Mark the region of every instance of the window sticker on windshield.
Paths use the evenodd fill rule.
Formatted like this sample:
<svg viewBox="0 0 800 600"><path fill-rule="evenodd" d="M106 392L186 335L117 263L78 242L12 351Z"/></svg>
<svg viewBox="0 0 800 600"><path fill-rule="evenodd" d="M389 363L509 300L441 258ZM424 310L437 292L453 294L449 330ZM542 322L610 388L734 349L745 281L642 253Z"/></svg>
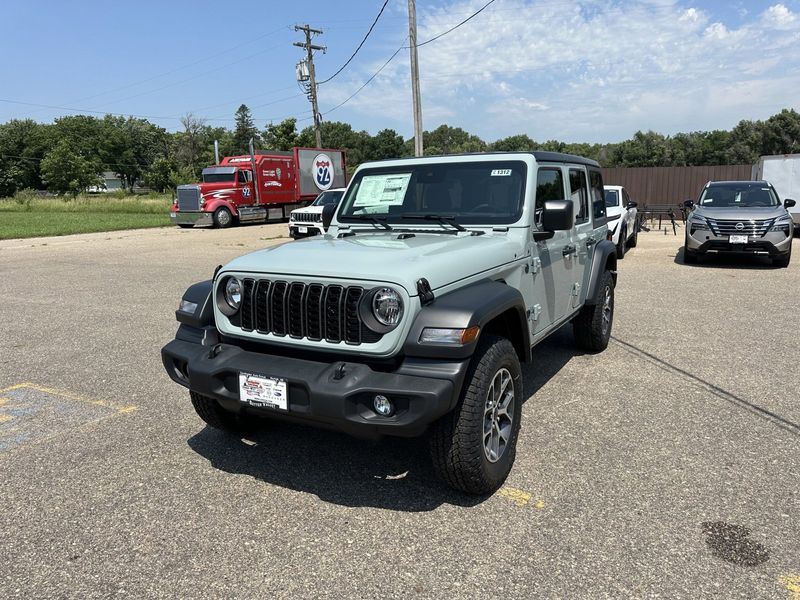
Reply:
<svg viewBox="0 0 800 600"><path fill-rule="evenodd" d="M492 169L490 176L511 176L513 170L509 169L494 169L493 171Z"/></svg>
<svg viewBox="0 0 800 600"><path fill-rule="evenodd" d="M412 173L402 174L372 175L365 175L361 180L353 206L358 207L389 206L402 204Z"/></svg>

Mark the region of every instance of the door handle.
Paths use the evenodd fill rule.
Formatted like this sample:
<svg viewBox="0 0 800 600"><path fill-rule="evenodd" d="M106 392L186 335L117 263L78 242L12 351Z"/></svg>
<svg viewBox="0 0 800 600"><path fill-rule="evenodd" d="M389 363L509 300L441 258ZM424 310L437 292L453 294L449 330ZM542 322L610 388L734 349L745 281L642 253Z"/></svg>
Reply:
<svg viewBox="0 0 800 600"><path fill-rule="evenodd" d="M572 245L568 245L563 248L562 252L563 256L569 256L569 255L577 252L576 247Z"/></svg>

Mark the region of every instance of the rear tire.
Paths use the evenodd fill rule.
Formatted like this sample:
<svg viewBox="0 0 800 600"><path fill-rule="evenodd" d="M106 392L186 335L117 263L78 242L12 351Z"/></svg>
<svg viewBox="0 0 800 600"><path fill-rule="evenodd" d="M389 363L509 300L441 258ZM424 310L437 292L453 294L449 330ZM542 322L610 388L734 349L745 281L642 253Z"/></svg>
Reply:
<svg viewBox="0 0 800 600"><path fill-rule="evenodd" d="M624 258L626 250L626 238L627 232L625 228L620 231L619 239L618 243L616 247L616 251L617 259L620 260Z"/></svg>
<svg viewBox="0 0 800 600"><path fill-rule="evenodd" d="M509 339L487 335L480 343L471 363L459 403L456 408L433 424L430 439L430 447L433 465L438 476L452 488L470 494L482 495L494 492L505 482L514 462L524 397L521 370L517 354Z"/></svg>
<svg viewBox="0 0 800 600"><path fill-rule="evenodd" d="M614 282L611 272L607 270L603 273L594 305L585 305L573 320L573 331L576 343L579 348L591 352L599 352L606 349L610 339L613 322L614 310Z"/></svg>
<svg viewBox="0 0 800 600"><path fill-rule="evenodd" d="M190 391L191 401L198 416L208 425L216 429L230 433L240 434L249 432L254 430L257 425L254 418L243 417L235 413L223 409L216 400L193 391Z"/></svg>
<svg viewBox="0 0 800 600"><path fill-rule="evenodd" d="M217 209L214 213L213 218L214 225L218 228L226 228L230 227L233 223L233 218L232 214L228 208L222 207Z"/></svg>

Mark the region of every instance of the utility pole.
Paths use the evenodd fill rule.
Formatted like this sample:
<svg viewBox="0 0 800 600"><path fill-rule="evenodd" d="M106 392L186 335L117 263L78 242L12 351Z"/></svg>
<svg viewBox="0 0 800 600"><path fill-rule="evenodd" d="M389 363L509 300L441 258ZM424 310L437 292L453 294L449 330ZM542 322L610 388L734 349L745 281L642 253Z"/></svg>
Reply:
<svg viewBox="0 0 800 600"><path fill-rule="evenodd" d="M307 82L307 94L312 105L314 124L314 129L317 148L322 148L320 128L321 116L318 108L317 89L313 59L313 51L326 51L326 47L311 44L312 37L316 34L321 35L324 31L311 28L308 24L304 26L295 25L294 30L305 32L305 42L296 42L292 45L306 49L306 59L297 65L297 79L302 83Z"/></svg>
<svg viewBox="0 0 800 600"><path fill-rule="evenodd" d="M409 28L409 38L412 88L415 148L415 157L423 156L423 137L422 114L418 64L416 14L415 0L408 0Z"/></svg>

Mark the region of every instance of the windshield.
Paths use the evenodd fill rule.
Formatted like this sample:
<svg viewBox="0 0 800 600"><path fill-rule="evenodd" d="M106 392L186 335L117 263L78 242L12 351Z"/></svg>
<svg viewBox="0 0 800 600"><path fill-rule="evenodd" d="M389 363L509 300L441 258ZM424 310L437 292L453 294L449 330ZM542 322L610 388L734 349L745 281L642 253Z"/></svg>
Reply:
<svg viewBox="0 0 800 600"><path fill-rule="evenodd" d="M619 207L619 193L615 190L605 190L605 203L606 207Z"/></svg>
<svg viewBox="0 0 800 600"><path fill-rule="evenodd" d="M774 207L780 205L779 199L769 185L757 182L734 182L730 183L712 185L703 190L699 204L705 207Z"/></svg>
<svg viewBox="0 0 800 600"><path fill-rule="evenodd" d="M233 182L234 181L235 173L203 173L203 182L206 183Z"/></svg>
<svg viewBox="0 0 800 600"><path fill-rule="evenodd" d="M521 215L525 191L526 165L521 161L462 162L453 163L426 163L399 167L366 169L359 172L348 188L338 216L341 222L358 222L366 216L377 217L392 223L420 224L420 218L429 215L444 216L460 224L509 224L518 220Z"/></svg>
<svg viewBox="0 0 800 600"><path fill-rule="evenodd" d="M314 206L323 206L331 204L336 205L342 197L343 193L342 191L326 191L318 195L318 196L312 204Z"/></svg>

